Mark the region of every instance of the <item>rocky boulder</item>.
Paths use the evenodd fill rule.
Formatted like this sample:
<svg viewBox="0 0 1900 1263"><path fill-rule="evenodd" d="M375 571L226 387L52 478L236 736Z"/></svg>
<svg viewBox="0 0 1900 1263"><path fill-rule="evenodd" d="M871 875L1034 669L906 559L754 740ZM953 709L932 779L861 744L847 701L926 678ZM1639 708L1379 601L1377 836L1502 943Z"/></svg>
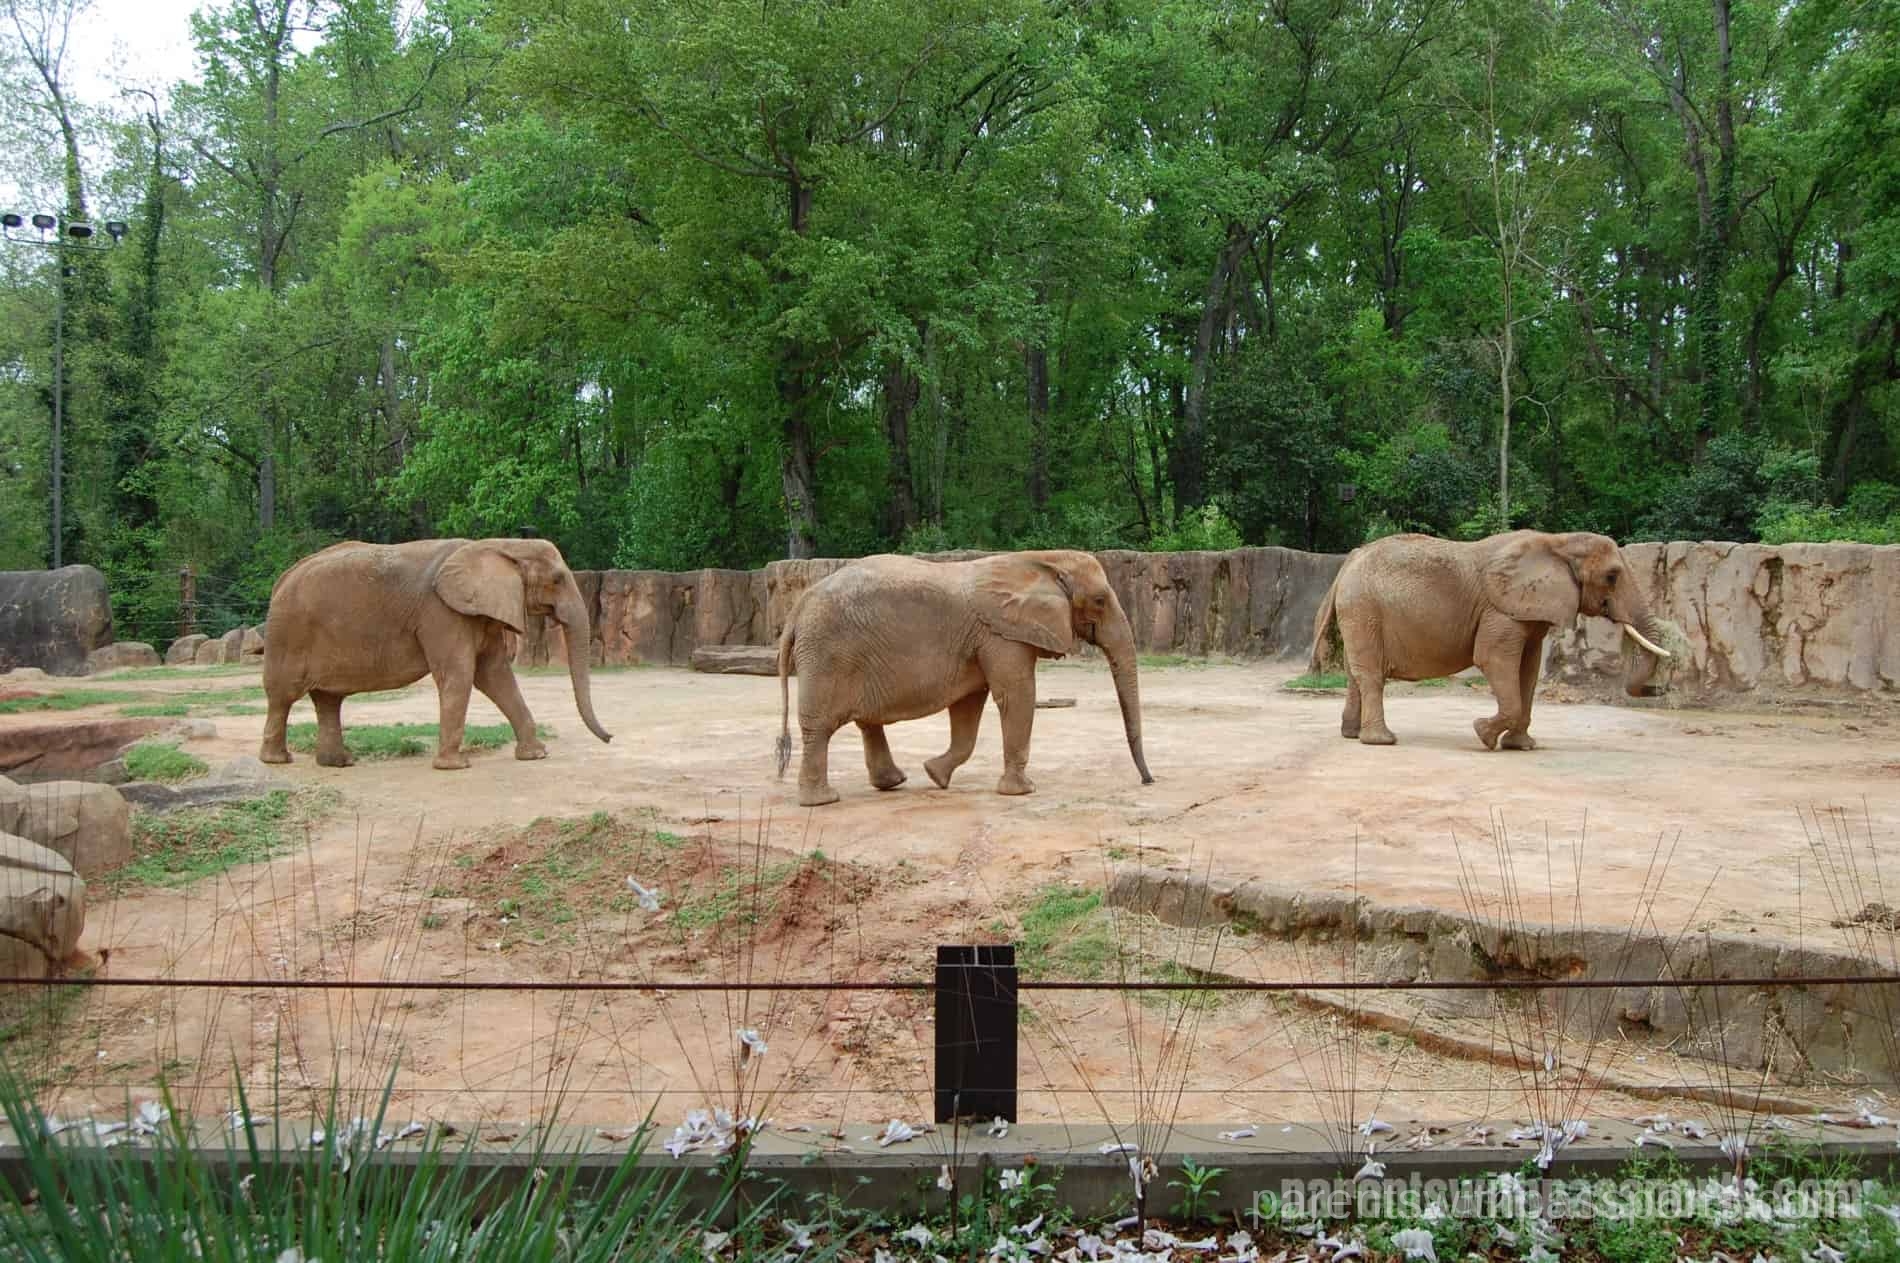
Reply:
<svg viewBox="0 0 1900 1263"><path fill-rule="evenodd" d="M56 675L80 675L86 671L88 654L113 642L113 625L105 578L92 566L75 565L52 571L0 571L0 673L21 666L38 667Z"/></svg>
<svg viewBox="0 0 1900 1263"><path fill-rule="evenodd" d="M91 651L87 659L87 674L95 674L125 669L155 667L161 665L161 659L153 646L138 642L117 642Z"/></svg>
<svg viewBox="0 0 1900 1263"><path fill-rule="evenodd" d="M10 976L34 978L55 973L78 949L86 917L85 882L62 856L26 838L0 830L0 969Z"/></svg>
<svg viewBox="0 0 1900 1263"><path fill-rule="evenodd" d="M117 869L131 858L130 808L117 789L108 785L71 781L53 781L21 785L0 777L0 832L18 835L58 853L80 875L90 877Z"/></svg>
<svg viewBox="0 0 1900 1263"><path fill-rule="evenodd" d="M171 643L165 654L165 665L192 665L195 661L197 651L209 638L201 633L181 637Z"/></svg>
<svg viewBox="0 0 1900 1263"><path fill-rule="evenodd" d="M93 776L95 770L117 758L128 745L167 727L165 720L150 718L53 720L0 727L0 774L21 781L39 781Z"/></svg>

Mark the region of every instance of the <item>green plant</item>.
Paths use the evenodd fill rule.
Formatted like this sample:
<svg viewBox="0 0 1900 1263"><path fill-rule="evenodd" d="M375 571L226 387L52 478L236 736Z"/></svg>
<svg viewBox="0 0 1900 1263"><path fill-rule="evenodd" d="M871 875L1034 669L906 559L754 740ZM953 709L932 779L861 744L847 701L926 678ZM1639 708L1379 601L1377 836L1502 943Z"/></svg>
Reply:
<svg viewBox="0 0 1900 1263"><path fill-rule="evenodd" d="M277 790L259 799L205 808L186 808L163 814L135 813L132 822L133 860L109 877L112 886L119 891L138 886L172 887L186 885L242 864L260 862L281 853L295 840L295 831L318 821L336 801L333 793Z"/></svg>
<svg viewBox="0 0 1900 1263"><path fill-rule="evenodd" d="M1148 551L1222 551L1242 547L1245 542L1238 527L1223 511L1218 503L1210 502L1191 512L1182 514L1171 529L1157 531L1149 541Z"/></svg>
<svg viewBox="0 0 1900 1263"><path fill-rule="evenodd" d="M1298 675L1284 682L1281 687L1290 691L1322 691L1343 690L1350 686L1350 678L1345 673L1324 672L1316 674L1311 672Z"/></svg>
<svg viewBox="0 0 1900 1263"><path fill-rule="evenodd" d="M133 705L125 707L121 713L129 717L183 717L189 715L190 707L184 702L168 702Z"/></svg>
<svg viewBox="0 0 1900 1263"><path fill-rule="evenodd" d="M68 711L95 706L118 705L139 701L140 694L130 692L104 690L77 690L69 692L56 692L28 697L17 697L0 701L0 715L47 711Z"/></svg>
<svg viewBox="0 0 1900 1263"><path fill-rule="evenodd" d="M169 743L148 741L133 745L123 756L127 774L131 780L175 783L206 774L209 769L205 762Z"/></svg>
<svg viewBox="0 0 1900 1263"><path fill-rule="evenodd" d="M433 755L439 742L439 725L431 723L403 723L353 726L347 723L344 727L344 745L357 758L372 760ZM512 729L506 724L470 725L464 728L462 748L469 751L499 748L514 741ZM309 753L316 749L317 725L307 722L289 725L286 740L293 751ZM546 740L554 735L546 725L537 725L537 735Z"/></svg>
<svg viewBox="0 0 1900 1263"><path fill-rule="evenodd" d="M1189 1224L1205 1220L1208 1206L1218 1195L1217 1180L1227 1172L1224 1168L1200 1166L1190 1157L1184 1161L1180 1178L1168 1180L1168 1187L1181 1190L1182 1197L1174 1205L1174 1213Z"/></svg>

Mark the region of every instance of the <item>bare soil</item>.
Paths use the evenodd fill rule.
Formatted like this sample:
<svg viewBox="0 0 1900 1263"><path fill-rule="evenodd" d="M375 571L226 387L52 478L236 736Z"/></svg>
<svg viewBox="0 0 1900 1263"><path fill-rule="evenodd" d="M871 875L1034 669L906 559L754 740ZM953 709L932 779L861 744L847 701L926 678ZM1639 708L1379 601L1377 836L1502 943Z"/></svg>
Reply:
<svg viewBox="0 0 1900 1263"><path fill-rule="evenodd" d="M465 772L437 772L424 757L325 770L306 757L280 771L292 785L332 787L345 805L291 854L189 887L94 902L84 943L114 976L525 982L614 979L652 984L634 993L223 990L107 991L66 1009L43 1069L56 1110L117 1109L164 1073L190 1105L227 1109L239 1074L255 1096L340 1086L365 1105L393 1081L396 1115L481 1120L501 1134L554 1112L611 1127L714 1105L819 1127L930 1115L933 1016L927 993L720 994L667 986L688 981L928 979L935 943L1009 940L1051 886L1098 890L1117 864L1150 863L1479 914L1548 908L1550 923L1726 930L1844 951L1867 940L1864 906L1900 903L1900 854L1889 827L1900 771L1890 702L1734 712L1568 701L1560 688L1539 694L1536 752L1483 751L1470 724L1492 708L1482 688L1394 686L1387 704L1398 747L1370 748L1338 737L1340 694L1286 692L1291 666L1222 663L1144 668L1142 682L1151 786L1141 786L1123 742L1112 686L1100 664L1044 664L1041 690L1078 703L1037 713L1030 797L999 797L1000 737L993 715L949 791L936 790L920 767L948 741L942 716L887 730L910 783L884 794L867 784L852 732L832 746L840 803L807 812L773 771L780 698L775 679L654 669L596 672L595 705L614 742L597 743L577 721L564 674L523 674L529 707L557 733L545 762L483 751ZM1168 1117L1326 1130L1348 1148L1356 1119L1468 1120L1648 1111L1672 1095L1787 1095L1766 1075L1600 1049L1568 1050L1554 1071L1510 1069L1543 1039L1530 1018L1502 1012L1486 1023L1496 1056L1466 1055L1484 1031L1448 1043L1422 1009L1362 1025L1313 1000L1227 996L1212 1005L1089 992L1034 995L1021 1053L1024 1118L1082 1123ZM1114 916L1105 976L1261 975L1260 951L1215 938ZM429 684L345 706L345 724L434 720L437 698ZM262 716L210 714L217 733L185 744L210 764L256 752ZM1354 973L1338 946L1279 947L1272 968L1334 981ZM184 672L145 691L245 687L253 677ZM756 1029L770 1051L741 1065L739 1029ZM659 912L644 911L628 877L662 893ZM478 697L469 722L500 720Z"/></svg>

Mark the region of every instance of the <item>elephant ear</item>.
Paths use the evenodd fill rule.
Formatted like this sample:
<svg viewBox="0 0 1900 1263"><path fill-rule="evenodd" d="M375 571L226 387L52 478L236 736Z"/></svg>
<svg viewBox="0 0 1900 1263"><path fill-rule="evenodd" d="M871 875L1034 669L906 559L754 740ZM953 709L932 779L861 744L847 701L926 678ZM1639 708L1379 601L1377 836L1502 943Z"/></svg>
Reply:
<svg viewBox="0 0 1900 1263"><path fill-rule="evenodd" d="M501 623L517 634L524 632L526 617L524 585L517 566L504 551L487 542L466 543L450 555L437 572L434 589L447 605L464 614L489 618Z"/></svg>
<svg viewBox="0 0 1900 1263"><path fill-rule="evenodd" d="M1017 558L1009 558L982 568L975 583L974 601L979 619L996 634L1008 640L1028 644L1060 657L1075 651L1071 596L1061 573L1046 565Z"/></svg>
<svg viewBox="0 0 1900 1263"><path fill-rule="evenodd" d="M1483 579L1488 599L1500 610L1518 621L1547 623L1560 628L1573 624L1579 611L1580 589L1573 565L1554 546L1548 537L1527 533L1503 546L1484 567Z"/></svg>

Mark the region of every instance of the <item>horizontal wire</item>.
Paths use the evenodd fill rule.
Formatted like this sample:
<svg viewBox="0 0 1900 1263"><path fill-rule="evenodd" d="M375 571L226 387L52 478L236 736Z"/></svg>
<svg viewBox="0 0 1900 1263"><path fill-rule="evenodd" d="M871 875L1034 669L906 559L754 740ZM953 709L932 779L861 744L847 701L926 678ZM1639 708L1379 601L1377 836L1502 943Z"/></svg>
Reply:
<svg viewBox="0 0 1900 1263"><path fill-rule="evenodd" d="M658 991L689 993L870 992L934 992L945 988L930 980L833 981L636 981L380 980L117 977L0 977L0 988L16 986L209 990L255 990L627 993ZM1151 981L1022 980L1009 985L995 984L996 1000L1015 992L1056 991L1111 992L1291 992L1296 991L1399 992L1646 989L1650 988L1709 989L1900 985L1900 974L1726 978L1694 980L1664 978L1443 980ZM992 970L973 966L970 971L988 976ZM992 998L969 995L974 1002Z"/></svg>

